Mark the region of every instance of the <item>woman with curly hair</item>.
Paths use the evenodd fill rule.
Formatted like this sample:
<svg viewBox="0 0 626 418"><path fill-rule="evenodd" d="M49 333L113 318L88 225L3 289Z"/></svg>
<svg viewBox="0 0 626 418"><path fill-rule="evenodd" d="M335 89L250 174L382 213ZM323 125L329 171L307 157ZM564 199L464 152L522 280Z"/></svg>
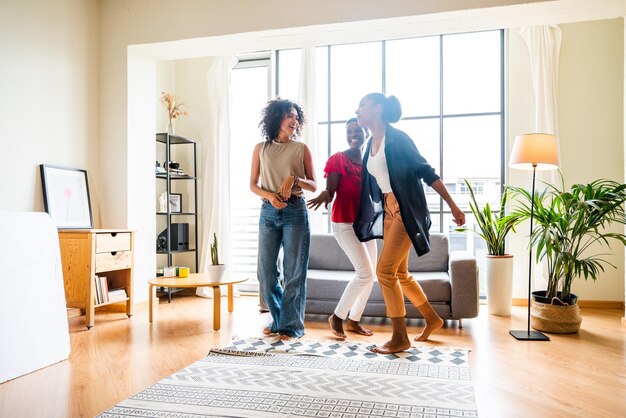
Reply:
<svg viewBox="0 0 626 418"><path fill-rule="evenodd" d="M262 204L259 225L257 271L262 299L271 313L272 323L263 331L266 335L277 334L284 340L304 336L304 317L306 293L306 278L308 266L310 238L310 230L306 205L303 196L303 190L316 191L316 183L311 152L304 143L297 141L305 120L304 112L299 105L289 100L276 99L270 101L263 110L260 126L265 141L255 145L252 158L250 182L251 191L262 198ZM283 287L279 280L278 258L281 246L283 250Z"/></svg>

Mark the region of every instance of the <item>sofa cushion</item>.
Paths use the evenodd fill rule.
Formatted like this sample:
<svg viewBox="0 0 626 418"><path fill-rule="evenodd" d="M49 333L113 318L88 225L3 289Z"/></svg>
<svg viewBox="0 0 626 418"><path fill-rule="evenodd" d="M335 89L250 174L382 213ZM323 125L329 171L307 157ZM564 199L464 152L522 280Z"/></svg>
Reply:
<svg viewBox="0 0 626 418"><path fill-rule="evenodd" d="M307 299L316 300L339 300L347 284L354 276L354 271L340 271L309 269L307 279ZM449 302L451 298L451 289L449 276L447 272L423 272L419 273L411 273L417 279L427 296L430 302ZM384 302L378 281L376 279L368 302Z"/></svg>
<svg viewBox="0 0 626 418"><path fill-rule="evenodd" d="M413 247L412 246L409 256L409 271L414 272L429 272L448 271L449 255L449 249L448 238L446 235L439 233L432 233L430 239L431 251L419 258ZM379 243L379 252L382 247L382 243Z"/></svg>

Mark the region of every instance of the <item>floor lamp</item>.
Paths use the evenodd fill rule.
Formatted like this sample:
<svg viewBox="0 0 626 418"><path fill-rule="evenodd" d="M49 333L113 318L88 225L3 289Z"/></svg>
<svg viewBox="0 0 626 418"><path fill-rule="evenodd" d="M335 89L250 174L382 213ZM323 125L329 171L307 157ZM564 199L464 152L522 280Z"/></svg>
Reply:
<svg viewBox="0 0 626 418"><path fill-rule="evenodd" d="M532 237L533 229L533 223L536 170L551 170L559 168L559 157L557 140L555 136L550 134L536 133L518 135L515 139L510 159L509 166L515 169L532 170L531 214L530 219L530 237ZM531 331L530 326L531 294L532 270L532 245L530 245L529 254L528 287L528 299L527 330L510 330L509 333L518 340L535 341L549 341L549 337L538 331Z"/></svg>

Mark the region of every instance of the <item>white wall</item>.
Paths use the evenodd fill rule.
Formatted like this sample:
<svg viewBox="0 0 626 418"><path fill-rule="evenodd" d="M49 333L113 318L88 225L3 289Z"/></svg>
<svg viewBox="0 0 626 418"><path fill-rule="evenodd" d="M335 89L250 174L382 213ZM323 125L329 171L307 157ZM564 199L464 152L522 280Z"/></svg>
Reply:
<svg viewBox="0 0 626 418"><path fill-rule="evenodd" d="M87 169L95 225L99 225L99 203L101 196L99 185L97 145L98 141L99 72L98 53L98 3L94 0L28 0L14 1L2 0L0 4L0 88L3 97L0 101L0 166L3 172L0 182L0 210L23 211L43 211L43 201L38 166L43 163Z"/></svg>

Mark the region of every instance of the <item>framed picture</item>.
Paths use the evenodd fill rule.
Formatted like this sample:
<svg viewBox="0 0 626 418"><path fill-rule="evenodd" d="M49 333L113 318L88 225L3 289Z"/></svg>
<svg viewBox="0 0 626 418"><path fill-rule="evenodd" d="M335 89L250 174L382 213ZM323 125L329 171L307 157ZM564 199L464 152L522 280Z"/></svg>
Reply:
<svg viewBox="0 0 626 418"><path fill-rule="evenodd" d="M182 194L180 193L171 193L169 197L170 212L173 213L182 213Z"/></svg>
<svg viewBox="0 0 626 418"><path fill-rule="evenodd" d="M93 229L87 174L85 170L41 164L40 167L45 211L50 214L54 224L61 229Z"/></svg>

